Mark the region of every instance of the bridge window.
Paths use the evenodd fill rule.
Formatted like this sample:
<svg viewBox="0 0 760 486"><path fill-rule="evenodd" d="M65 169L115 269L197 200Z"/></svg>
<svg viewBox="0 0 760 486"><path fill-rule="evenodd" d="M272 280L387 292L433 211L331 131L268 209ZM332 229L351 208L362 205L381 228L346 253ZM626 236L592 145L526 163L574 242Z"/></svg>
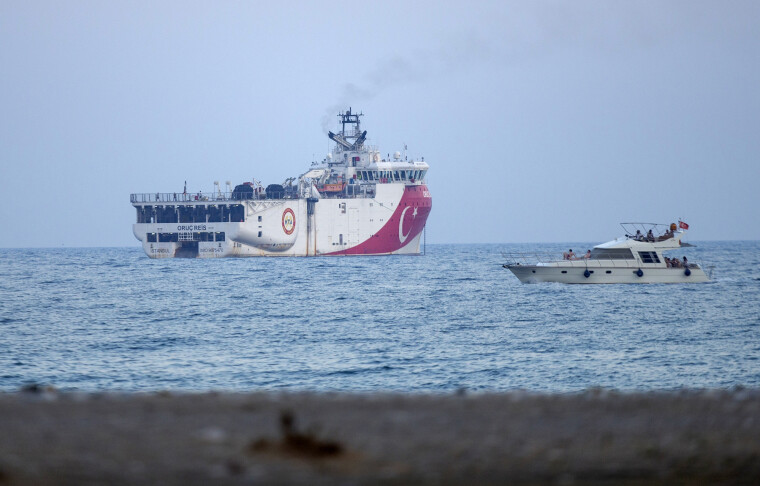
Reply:
<svg viewBox="0 0 760 486"><path fill-rule="evenodd" d="M215 234L215 241L219 242L221 241L225 241L225 232L218 232L216 233Z"/></svg>
<svg viewBox="0 0 760 486"><path fill-rule="evenodd" d="M147 242L157 242L157 234L155 233L147 233L146 236Z"/></svg>

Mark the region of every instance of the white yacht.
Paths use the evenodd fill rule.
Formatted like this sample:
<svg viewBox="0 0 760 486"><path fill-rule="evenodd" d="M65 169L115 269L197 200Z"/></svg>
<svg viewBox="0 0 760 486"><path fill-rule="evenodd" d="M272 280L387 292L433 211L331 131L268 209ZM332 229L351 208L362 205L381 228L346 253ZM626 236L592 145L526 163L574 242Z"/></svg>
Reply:
<svg viewBox="0 0 760 486"><path fill-rule="evenodd" d="M668 258L662 253L693 245L681 242L689 225L679 220L678 226L674 223L667 225L651 223L621 223L626 235L596 246L585 254L575 255L571 250L561 255L553 254L520 253L504 254L508 262L502 266L512 271L522 283L553 282L576 284L647 283L697 283L709 281L709 277L699 264L689 262L687 258Z"/></svg>

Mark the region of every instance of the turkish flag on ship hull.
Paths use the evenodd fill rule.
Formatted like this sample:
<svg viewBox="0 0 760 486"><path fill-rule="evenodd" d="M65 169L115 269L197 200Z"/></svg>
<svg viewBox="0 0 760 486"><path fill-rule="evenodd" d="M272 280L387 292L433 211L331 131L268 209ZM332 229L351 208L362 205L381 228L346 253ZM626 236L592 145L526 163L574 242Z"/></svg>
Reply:
<svg viewBox="0 0 760 486"><path fill-rule="evenodd" d="M679 221L679 228L682 229L687 230L689 229L689 225L686 223L682 221Z"/></svg>

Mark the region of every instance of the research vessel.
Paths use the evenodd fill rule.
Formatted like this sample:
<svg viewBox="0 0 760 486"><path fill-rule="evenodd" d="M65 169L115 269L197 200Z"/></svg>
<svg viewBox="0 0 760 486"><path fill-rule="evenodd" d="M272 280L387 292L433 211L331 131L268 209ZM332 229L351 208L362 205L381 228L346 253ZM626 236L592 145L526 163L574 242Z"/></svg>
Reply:
<svg viewBox="0 0 760 486"><path fill-rule="evenodd" d="M674 222L669 225L650 223L621 223L626 235L596 246L584 254L576 255L571 249L563 254L518 253L503 254L507 261L502 267L509 269L522 283L555 282L573 284L654 283L695 283L706 282L710 279L700 264L689 262L685 255L682 260L677 257L667 258L662 252L678 250L690 245L681 241L690 225L680 220L677 226Z"/></svg>
<svg viewBox="0 0 760 486"><path fill-rule="evenodd" d="M287 178L282 184L271 184L265 187L256 179L233 186L227 181L225 191L216 181L212 193L188 193L186 188L180 193L134 193L129 196L137 213L133 232L150 258L190 257L201 258L260 256L420 255L425 224L432 207L432 198L425 180L429 166L424 160L410 160L399 151L384 158L376 147L367 144L367 131L361 129L361 114L349 110L338 114L339 128L336 133L328 132L328 136L335 144L331 152L320 162L312 162L310 169L298 177Z"/></svg>

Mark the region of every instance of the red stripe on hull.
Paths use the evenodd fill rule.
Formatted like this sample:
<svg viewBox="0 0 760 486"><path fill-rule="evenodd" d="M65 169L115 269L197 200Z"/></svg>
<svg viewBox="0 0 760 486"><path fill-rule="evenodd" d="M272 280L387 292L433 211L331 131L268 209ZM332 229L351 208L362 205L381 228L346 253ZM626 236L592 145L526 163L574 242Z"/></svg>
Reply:
<svg viewBox="0 0 760 486"><path fill-rule="evenodd" d="M328 253L324 255L351 255L388 254L399 250L414 240L423 230L428 216L432 207L432 201L426 185L418 185L416 186L407 186L392 216L378 232L362 243L342 251Z"/></svg>

